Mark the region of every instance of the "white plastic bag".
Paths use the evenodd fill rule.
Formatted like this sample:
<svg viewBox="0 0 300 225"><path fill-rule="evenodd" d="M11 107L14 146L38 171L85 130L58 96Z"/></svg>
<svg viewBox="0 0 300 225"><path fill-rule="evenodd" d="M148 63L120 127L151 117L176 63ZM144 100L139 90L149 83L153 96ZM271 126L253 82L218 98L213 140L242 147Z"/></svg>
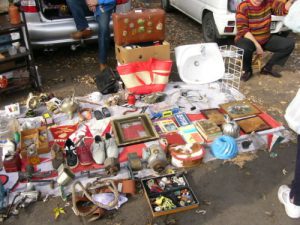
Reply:
<svg viewBox="0 0 300 225"><path fill-rule="evenodd" d="M290 8L288 14L285 16L284 21L285 26L286 26L292 30L296 33L300 33L300 1L298 0L294 2Z"/></svg>
<svg viewBox="0 0 300 225"><path fill-rule="evenodd" d="M290 128L296 132L298 134L300 134L300 89L299 89L296 95L292 101L291 101L286 110L285 116L284 116Z"/></svg>

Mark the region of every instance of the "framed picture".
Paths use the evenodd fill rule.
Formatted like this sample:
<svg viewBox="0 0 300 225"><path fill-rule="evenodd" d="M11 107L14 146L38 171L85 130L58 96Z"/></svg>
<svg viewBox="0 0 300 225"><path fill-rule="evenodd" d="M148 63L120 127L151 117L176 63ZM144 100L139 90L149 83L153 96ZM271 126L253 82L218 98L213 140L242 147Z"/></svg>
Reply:
<svg viewBox="0 0 300 225"><path fill-rule="evenodd" d="M174 116L179 126L186 126L190 124L191 124L191 122L186 114L187 113L182 112L180 113L178 113L174 114Z"/></svg>
<svg viewBox="0 0 300 225"><path fill-rule="evenodd" d="M271 126L264 121L264 120L257 116L255 117L254 117L237 121L237 123L244 132L248 134L254 131L255 132L261 131L264 130L271 129Z"/></svg>
<svg viewBox="0 0 300 225"><path fill-rule="evenodd" d="M141 114L139 115L131 116L127 117L123 117L115 119L112 120L112 126L116 141L116 142L119 147L138 143L145 142L153 140L160 138L159 137L150 119L147 114Z"/></svg>
<svg viewBox="0 0 300 225"><path fill-rule="evenodd" d="M212 109L208 109L199 111L206 117L206 118L215 123L218 125L223 125L221 124L225 123L224 114L223 114L218 110L220 109L214 108Z"/></svg>
<svg viewBox="0 0 300 225"><path fill-rule="evenodd" d="M222 109L233 119L239 119L251 117L255 116L261 113L261 111L253 105L250 101L246 100L242 100L240 101L236 101L223 104L219 105L221 109Z"/></svg>

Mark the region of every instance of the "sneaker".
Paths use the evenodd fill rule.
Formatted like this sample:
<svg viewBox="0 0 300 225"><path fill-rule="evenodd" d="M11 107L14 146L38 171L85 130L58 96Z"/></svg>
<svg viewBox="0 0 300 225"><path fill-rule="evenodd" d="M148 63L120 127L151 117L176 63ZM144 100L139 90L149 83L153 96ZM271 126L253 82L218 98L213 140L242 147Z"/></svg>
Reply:
<svg viewBox="0 0 300 225"><path fill-rule="evenodd" d="M106 133L105 138L105 142L106 152L107 158L118 158L119 155L119 151L114 138L112 137L110 133Z"/></svg>
<svg viewBox="0 0 300 225"><path fill-rule="evenodd" d="M285 207L286 214L291 218L295 219L300 218L300 206L298 206L294 204L290 201L290 193L291 189L286 185L281 185L278 191L278 198L279 200Z"/></svg>
<svg viewBox="0 0 300 225"><path fill-rule="evenodd" d="M78 157L80 164L84 166L89 165L90 165L94 162L92 156L90 149L85 145L84 141L81 141L80 146L77 147L77 151Z"/></svg>
<svg viewBox="0 0 300 225"><path fill-rule="evenodd" d="M105 145L100 136L98 135L96 135L94 139L94 141L91 146L91 150L94 161L98 164L103 164L105 160Z"/></svg>
<svg viewBox="0 0 300 225"><path fill-rule="evenodd" d="M54 143L51 148L52 164L52 165L55 170L57 170L62 163L63 165L64 159L63 150L61 148L57 143Z"/></svg>
<svg viewBox="0 0 300 225"><path fill-rule="evenodd" d="M90 38L92 36L93 32L90 28L86 28L86 29L79 31L77 31L71 34L71 37L76 40L85 39Z"/></svg>
<svg viewBox="0 0 300 225"><path fill-rule="evenodd" d="M75 144L69 139L68 138L65 144L66 158L66 159L68 167L72 169L77 167L78 165L78 159L76 151Z"/></svg>

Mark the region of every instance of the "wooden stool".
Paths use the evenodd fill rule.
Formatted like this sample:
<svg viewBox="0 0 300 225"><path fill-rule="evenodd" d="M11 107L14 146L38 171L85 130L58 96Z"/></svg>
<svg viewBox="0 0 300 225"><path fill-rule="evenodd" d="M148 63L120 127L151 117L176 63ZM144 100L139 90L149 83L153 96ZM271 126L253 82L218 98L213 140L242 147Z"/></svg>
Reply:
<svg viewBox="0 0 300 225"><path fill-rule="evenodd" d="M257 70L260 71L262 67L262 56L260 55L254 54L253 58L252 59L252 68L253 70Z"/></svg>

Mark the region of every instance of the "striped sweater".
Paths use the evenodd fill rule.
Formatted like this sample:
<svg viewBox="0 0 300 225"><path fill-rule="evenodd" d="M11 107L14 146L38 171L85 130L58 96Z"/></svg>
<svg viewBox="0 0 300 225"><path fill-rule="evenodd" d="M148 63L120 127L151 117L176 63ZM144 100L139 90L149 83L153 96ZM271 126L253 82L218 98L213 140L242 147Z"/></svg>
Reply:
<svg viewBox="0 0 300 225"><path fill-rule="evenodd" d="M254 6L251 2L251 0L245 0L238 5L236 13L236 18L237 34L234 41L237 41L244 36L247 32L251 32L257 41L262 45L266 43L270 37L270 33L271 17L272 14L280 16L287 14L287 12L285 9L285 3L281 1L277 0L264 0L260 6Z"/></svg>

